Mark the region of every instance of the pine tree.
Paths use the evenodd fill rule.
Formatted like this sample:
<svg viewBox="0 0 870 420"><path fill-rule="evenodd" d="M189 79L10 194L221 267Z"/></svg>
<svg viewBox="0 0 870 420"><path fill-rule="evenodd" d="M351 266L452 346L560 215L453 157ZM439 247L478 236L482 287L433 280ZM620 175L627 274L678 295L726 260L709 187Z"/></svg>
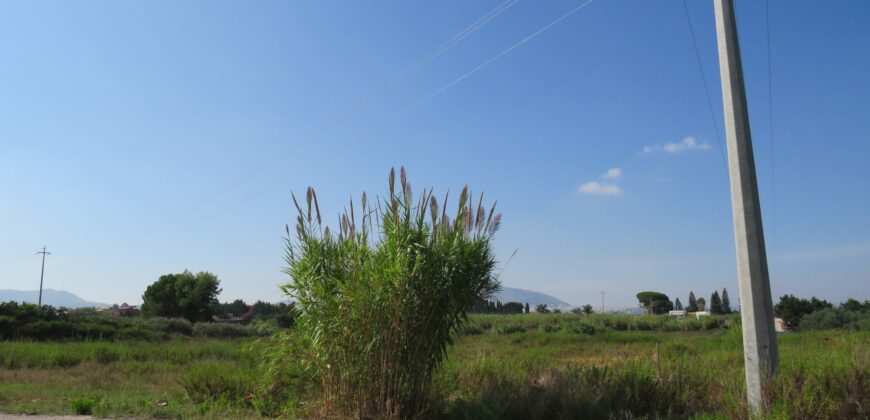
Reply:
<svg viewBox="0 0 870 420"><path fill-rule="evenodd" d="M732 311L730 305L730 300L728 294L727 289L723 288L722 296L721 300L722 306L721 304L722 313L727 314L731 313Z"/></svg>
<svg viewBox="0 0 870 420"><path fill-rule="evenodd" d="M674 310L683 310L683 306L680 301L677 297L674 303Z"/></svg>
<svg viewBox="0 0 870 420"><path fill-rule="evenodd" d="M722 314L722 303L718 291L714 291L711 296L710 305L710 312L713 314Z"/></svg>
<svg viewBox="0 0 870 420"><path fill-rule="evenodd" d="M686 307L687 312L696 312L699 310L698 306L697 301L693 292L691 290L689 296L688 304L687 309Z"/></svg>
<svg viewBox="0 0 870 420"><path fill-rule="evenodd" d="M526 302L524 308L524 310L526 314L530 313L530 308L528 302Z"/></svg>

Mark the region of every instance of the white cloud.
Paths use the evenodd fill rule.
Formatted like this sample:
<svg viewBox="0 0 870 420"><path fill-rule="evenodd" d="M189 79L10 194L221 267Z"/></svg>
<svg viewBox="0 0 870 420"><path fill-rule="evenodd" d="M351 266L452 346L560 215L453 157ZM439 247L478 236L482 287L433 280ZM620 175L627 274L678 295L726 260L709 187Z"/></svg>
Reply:
<svg viewBox="0 0 870 420"><path fill-rule="evenodd" d="M596 195L618 196L623 194L623 189L617 184L617 180L622 177L623 173L622 168L611 168L599 177L602 181L590 181L582 184L578 187L578 191L585 194Z"/></svg>
<svg viewBox="0 0 870 420"><path fill-rule="evenodd" d="M606 179L614 180L619 178L622 176L622 172L621 168L611 168L606 173L601 176L601 178Z"/></svg>
<svg viewBox="0 0 870 420"><path fill-rule="evenodd" d="M674 154L681 153L687 151L708 151L711 147L709 143L700 143L694 138L690 136L685 138L681 142L675 143L673 142L667 143L663 146L656 145L646 146L643 147L643 153L650 154L648 153L664 152Z"/></svg>
<svg viewBox="0 0 870 420"><path fill-rule="evenodd" d="M622 188L614 184L606 184L595 181L589 181L579 186L578 190L582 193L594 195L607 195L614 196L623 194Z"/></svg>

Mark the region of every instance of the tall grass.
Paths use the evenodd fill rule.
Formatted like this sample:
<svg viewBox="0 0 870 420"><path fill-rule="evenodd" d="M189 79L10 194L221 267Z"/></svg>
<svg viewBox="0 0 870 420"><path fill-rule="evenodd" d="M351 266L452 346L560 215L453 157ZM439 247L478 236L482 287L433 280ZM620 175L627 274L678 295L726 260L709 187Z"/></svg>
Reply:
<svg viewBox="0 0 870 420"><path fill-rule="evenodd" d="M466 319L466 313L478 300L489 298L499 287L493 272L495 261L490 242L500 223L501 216L483 207L482 195L475 206L466 186L459 197L457 209L452 219L447 214L447 197L441 207L431 191L425 190L415 201L403 167L397 190L394 170L390 172L388 196L370 204L363 193L358 226L353 201L341 217L337 234L323 226L315 191L309 187L304 210L293 196L298 212L295 241L288 236L286 259L292 282L282 287L284 292L298 301L300 312L297 328L307 346L297 357L310 366L322 389L326 410L359 417L413 417L425 411L429 402L433 371L443 360L452 340Z"/></svg>

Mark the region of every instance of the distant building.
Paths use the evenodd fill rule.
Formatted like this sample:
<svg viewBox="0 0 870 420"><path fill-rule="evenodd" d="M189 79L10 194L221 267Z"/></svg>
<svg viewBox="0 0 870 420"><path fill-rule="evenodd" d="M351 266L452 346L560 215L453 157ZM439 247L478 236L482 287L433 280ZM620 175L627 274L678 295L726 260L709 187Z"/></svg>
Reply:
<svg viewBox="0 0 870 420"><path fill-rule="evenodd" d="M134 306L123 306L112 310L112 316L125 317L136 317L140 316L140 309Z"/></svg>
<svg viewBox="0 0 870 420"><path fill-rule="evenodd" d="M695 315L696 319L700 319L703 316L709 316L711 312L707 311L699 311L692 313Z"/></svg>
<svg viewBox="0 0 870 420"><path fill-rule="evenodd" d="M248 310L243 314L237 317L225 318L218 318L216 317L212 320L217 323L229 323L233 324L238 323L246 323L252 318L254 305L248 305Z"/></svg>
<svg viewBox="0 0 870 420"><path fill-rule="evenodd" d="M678 319L683 319L686 315L686 311L684 310L673 310L669 311L669 316L674 316Z"/></svg>
<svg viewBox="0 0 870 420"><path fill-rule="evenodd" d="M775 319L774 317L775 325L775 331L778 332L789 332L791 331L788 327L786 323L783 318L776 317Z"/></svg>

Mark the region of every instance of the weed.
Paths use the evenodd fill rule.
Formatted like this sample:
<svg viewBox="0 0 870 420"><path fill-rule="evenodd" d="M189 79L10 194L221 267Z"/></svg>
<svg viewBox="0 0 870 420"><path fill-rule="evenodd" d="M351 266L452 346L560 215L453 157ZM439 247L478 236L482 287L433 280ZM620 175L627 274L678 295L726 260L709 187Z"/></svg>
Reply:
<svg viewBox="0 0 870 420"><path fill-rule="evenodd" d="M92 397L83 396L70 400L70 407L73 413L79 415L89 415L93 414L93 411L97 404L97 399Z"/></svg>

